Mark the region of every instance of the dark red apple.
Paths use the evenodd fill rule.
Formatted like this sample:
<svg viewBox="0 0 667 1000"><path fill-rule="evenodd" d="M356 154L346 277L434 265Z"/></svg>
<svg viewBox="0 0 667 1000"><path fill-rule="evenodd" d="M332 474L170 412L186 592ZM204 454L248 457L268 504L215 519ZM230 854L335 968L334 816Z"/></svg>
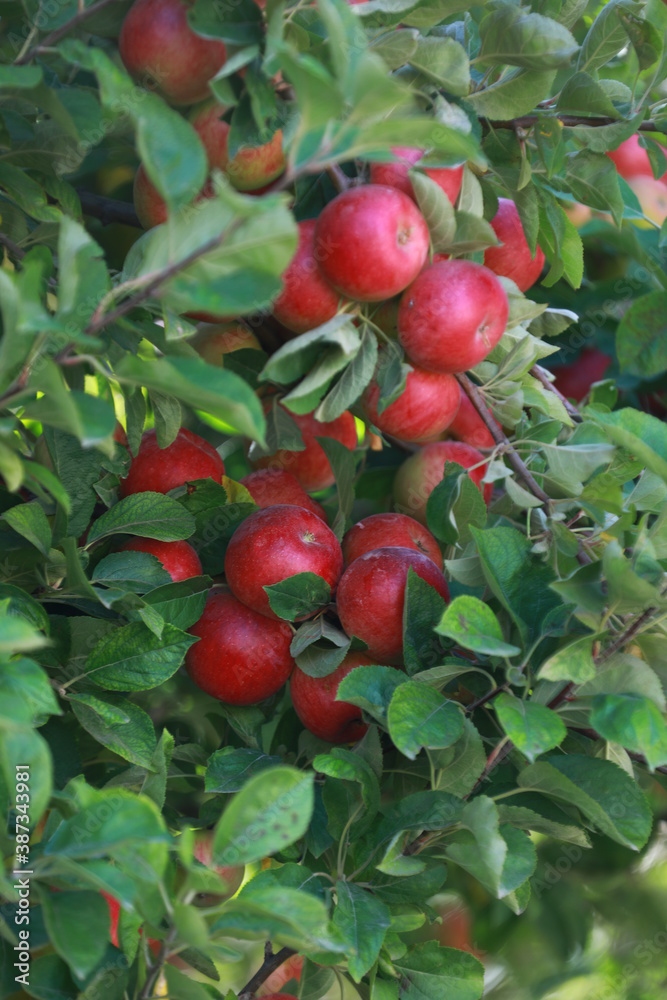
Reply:
<svg viewBox="0 0 667 1000"><path fill-rule="evenodd" d="M502 246L487 248L484 253L484 264L497 275L510 278L522 292L527 291L540 277L546 259L543 252L538 245L533 257L529 248L519 214L514 202L509 199L499 198L497 213L491 221L491 225Z"/></svg>
<svg viewBox="0 0 667 1000"><path fill-rule="evenodd" d="M355 300L375 302L390 298L405 289L419 273L427 257L429 245L429 233L425 220L412 200L402 192L388 186L371 184L347 189L325 206L317 221L315 236L321 252L320 266L326 280L342 295Z"/></svg>
<svg viewBox="0 0 667 1000"><path fill-rule="evenodd" d="M172 104L190 104L202 100L209 95L208 82L222 67L226 58L225 45L219 41L202 38L191 30L187 22L187 14L193 0L135 0L124 20L119 37L119 52L125 67L135 80L150 88L156 86Z"/></svg>
<svg viewBox="0 0 667 1000"><path fill-rule="evenodd" d="M321 505L307 494L296 478L289 472L279 469L260 469L251 473L239 481L248 490L258 507L265 508L278 504L285 504L304 508L314 514L326 523L326 515Z"/></svg>
<svg viewBox="0 0 667 1000"><path fill-rule="evenodd" d="M264 587L276 584L294 575L309 572L321 577L334 592L343 568L343 559L340 543L331 529L315 514L303 508L285 504L279 504L255 511L241 523L232 536L225 554L225 575L227 583L234 595L247 606L272 619L279 618L272 609Z"/></svg>
<svg viewBox="0 0 667 1000"><path fill-rule="evenodd" d="M353 670L361 666L371 665L376 662L364 653L349 652L338 667L329 675L317 678L308 675L296 667L290 679L290 690L293 706L302 724L312 733L322 739L335 744L355 742L363 737L368 727L363 721L361 709L350 703L336 700L339 685L343 678Z"/></svg>
<svg viewBox="0 0 667 1000"><path fill-rule="evenodd" d="M336 315L340 302L340 296L324 278L319 265L320 249L315 240L316 219L299 222L299 242L297 250L289 266L282 276L283 290L273 304L273 313L277 320L290 331L300 334L316 328Z"/></svg>
<svg viewBox="0 0 667 1000"><path fill-rule="evenodd" d="M368 552L353 561L344 572L339 582L336 600L338 613L343 628L348 635L361 639L368 647L367 654L378 664L397 664L401 662L403 649L403 612L408 573L410 567L448 602L449 590L444 576L430 557L412 549L396 547L385 547Z"/></svg>
<svg viewBox="0 0 667 1000"><path fill-rule="evenodd" d="M406 385L402 394L379 414L377 409L380 393L378 382L373 380L363 395L362 404L366 418L382 432L405 441L418 442L438 435L450 425L459 408L460 391L456 379L451 375L428 371L413 365L413 369L407 376Z"/></svg>
<svg viewBox="0 0 667 1000"><path fill-rule="evenodd" d="M274 621L239 602L227 589L214 589L209 595L202 617L189 631L200 640L187 651L185 663L188 672L194 683L207 693L227 704L244 706L256 704L274 695L285 684L295 665L289 649L294 634L289 624L283 621Z"/></svg>
<svg viewBox="0 0 667 1000"><path fill-rule="evenodd" d="M565 397L579 402L587 396L593 383L603 379L606 371L612 363L612 358L595 347L586 347L580 353L576 360L554 369L556 387Z"/></svg>
<svg viewBox="0 0 667 1000"><path fill-rule="evenodd" d="M301 432L305 448L300 451L281 449L271 455L262 457L252 462L256 467L287 470L293 474L307 492L316 492L333 485L335 478L327 456L316 438L321 437L330 437L339 441L350 450L355 450L358 441L355 419L349 411L345 411L342 415L330 422L322 422L317 420L312 413L303 415L289 413Z"/></svg>
<svg viewBox="0 0 667 1000"><path fill-rule="evenodd" d="M147 538L137 537L130 540L120 547L120 551L134 551L145 552L156 557L174 582L185 580L202 574L202 566L198 555L194 548L185 541L174 541L168 542Z"/></svg>
<svg viewBox="0 0 667 1000"><path fill-rule="evenodd" d="M442 480L446 462L454 462L469 470L470 477L482 492L485 502L490 503L493 488L491 484L481 483L487 468L486 460L482 454L470 445L453 441L429 443L412 455L400 466L394 481L394 501L397 509L413 517L421 523L426 525L426 506L428 498L435 488Z"/></svg>
<svg viewBox="0 0 667 1000"><path fill-rule="evenodd" d="M448 435L475 448L482 449L492 449L495 445L495 439L480 416L466 393L461 388L459 410L447 429ZM500 425L496 426L501 430Z"/></svg>
<svg viewBox="0 0 667 1000"><path fill-rule="evenodd" d="M396 188L416 200L412 184L408 175L409 170L419 163L424 154L423 150L410 147L392 147L392 152L401 160L389 163L372 163L370 167L370 183L384 185ZM422 172L437 184L444 192L452 204L456 202L461 188L464 166L460 165L452 168L433 168L425 167Z"/></svg>
<svg viewBox="0 0 667 1000"><path fill-rule="evenodd" d="M205 439L182 427L174 442L165 449L159 448L155 430L144 433L138 453L133 459L127 477L120 481L119 492L122 498L135 493L148 491L166 493L193 480L211 478L219 484L224 474L224 463L217 451Z"/></svg>
<svg viewBox="0 0 667 1000"><path fill-rule="evenodd" d="M428 370L443 373L461 373L481 362L501 339L506 327L509 311L507 295L500 281L488 268L470 261L457 259L438 262L425 269L404 293L399 306L398 319L399 338L412 362Z"/></svg>
<svg viewBox="0 0 667 1000"><path fill-rule="evenodd" d="M401 513L388 512L373 514L356 523L346 533L342 542L342 548L345 564L348 565L367 552L386 547L398 547L412 549L420 552L432 559L439 569L443 569L443 558L437 541L427 528L413 518Z"/></svg>

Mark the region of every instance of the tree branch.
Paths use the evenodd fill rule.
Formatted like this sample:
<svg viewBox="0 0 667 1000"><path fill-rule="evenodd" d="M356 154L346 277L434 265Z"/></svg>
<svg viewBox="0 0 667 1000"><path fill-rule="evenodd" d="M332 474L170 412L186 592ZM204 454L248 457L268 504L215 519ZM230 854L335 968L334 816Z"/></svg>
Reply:
<svg viewBox="0 0 667 1000"><path fill-rule="evenodd" d="M498 426L482 397L478 389L465 373L454 375L461 387L465 392L476 410L493 437L496 444L502 446L510 464L514 470L523 480L532 494L549 509L551 505L551 499L539 485L513 447L505 434Z"/></svg>
<svg viewBox="0 0 667 1000"><path fill-rule="evenodd" d="M47 50L81 24L104 8L115 2L120 2L120 0L98 0L98 2L89 7L81 9L75 16L43 38L39 44L31 48L15 61L15 65L24 65L31 62L33 58Z"/></svg>
<svg viewBox="0 0 667 1000"><path fill-rule="evenodd" d="M490 702L503 693L508 691L509 684L504 684L495 688L469 705L465 709L465 713L469 715L479 708Z"/></svg>
<svg viewBox="0 0 667 1000"><path fill-rule="evenodd" d="M517 128L526 130L531 128L539 122L542 118L547 117L557 120L565 127L575 127L579 126L592 127L601 127L616 124L624 120L603 116L588 116L567 114L545 115L529 114L508 120L496 120L484 118L480 119L482 125L491 128L516 131ZM639 131L648 132L657 132L661 130L651 121L644 121L639 126Z"/></svg>
<svg viewBox="0 0 667 1000"><path fill-rule="evenodd" d="M105 225L116 222L138 228L142 228L135 210L132 204L100 195L87 191L78 189L77 191L84 214L88 215L101 221Z"/></svg>
<svg viewBox="0 0 667 1000"><path fill-rule="evenodd" d="M593 740L598 740L603 738L593 729L580 728L572 727L572 731L576 732ZM648 762L643 754L626 750L626 752L631 759L644 766L648 766ZM667 774L667 766L658 766L654 768L655 772L663 774Z"/></svg>
<svg viewBox="0 0 667 1000"><path fill-rule="evenodd" d="M578 423L582 422L582 417L577 408L561 393L553 382L548 377L549 372L537 364L530 369L529 374L538 380L546 389L554 394L560 401L573 421Z"/></svg>
<svg viewBox="0 0 667 1000"><path fill-rule="evenodd" d="M239 1000L250 1000L254 995L258 988L263 984L270 974L274 971L289 958L297 952L293 949L286 947L274 954L268 947L265 951L265 958L261 967L251 978L241 990L239 993Z"/></svg>
<svg viewBox="0 0 667 1000"><path fill-rule="evenodd" d="M600 664L606 661L633 639L657 609L654 607L649 607L631 623L625 631L620 634L614 642L603 650L594 658L596 664Z"/></svg>

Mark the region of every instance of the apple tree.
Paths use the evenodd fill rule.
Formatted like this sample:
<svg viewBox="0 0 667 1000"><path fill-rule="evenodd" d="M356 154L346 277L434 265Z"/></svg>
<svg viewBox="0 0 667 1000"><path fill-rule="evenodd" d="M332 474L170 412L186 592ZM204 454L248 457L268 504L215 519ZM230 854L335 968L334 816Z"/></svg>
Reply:
<svg viewBox="0 0 667 1000"><path fill-rule="evenodd" d="M120 1000L343 996L351 1000L477 1000L484 992L484 957L466 937L441 934L437 894L451 890L469 907L485 907L502 935L544 911L545 873L555 850L610 865L651 847L667 774L665 586L667 547L666 307L667 6L657 0L464 1L452 0L23 0L0 3L0 784L3 815L2 996ZM584 949L592 922L582 918L567 947ZM641 994L630 978L617 996Z"/></svg>

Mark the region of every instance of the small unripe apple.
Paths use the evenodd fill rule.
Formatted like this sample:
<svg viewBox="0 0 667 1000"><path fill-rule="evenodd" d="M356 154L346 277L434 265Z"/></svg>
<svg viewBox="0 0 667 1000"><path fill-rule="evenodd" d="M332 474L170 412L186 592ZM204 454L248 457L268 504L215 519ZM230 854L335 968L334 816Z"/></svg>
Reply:
<svg viewBox="0 0 667 1000"><path fill-rule="evenodd" d="M460 404L456 415L447 429L448 435L477 449L492 449L495 445L495 439L470 400L467 394L461 388L460 393ZM500 431L500 425L496 423Z"/></svg>
<svg viewBox="0 0 667 1000"><path fill-rule="evenodd" d="M667 184L652 177L640 175L628 179L628 183L638 199L643 213L647 219L659 226L661 226L667 216ZM654 228L649 221L641 220L633 220L634 225L640 228Z"/></svg>
<svg viewBox="0 0 667 1000"><path fill-rule="evenodd" d="M340 544L332 530L317 516L304 508L283 504L263 508L248 516L235 531L228 545L225 556L225 578L233 594L248 607L272 619L279 618L272 609L264 587L277 584L294 575L309 572L321 577L334 592L343 568L343 559Z"/></svg>
<svg viewBox="0 0 667 1000"><path fill-rule="evenodd" d="M277 693L290 676L295 664L289 649L293 636L291 626L285 621L272 620L246 606L236 599L230 591L221 588L212 590L207 600L202 617L188 631L200 639L187 652L185 660L187 670L194 683L205 692L227 704L242 706L257 704Z"/></svg>
<svg viewBox="0 0 667 1000"><path fill-rule="evenodd" d="M582 350L577 358L570 363L553 369L555 377L555 387L567 398L579 402L587 396L593 384L603 379L606 371L612 363L612 358L595 347L587 347Z"/></svg>
<svg viewBox="0 0 667 1000"><path fill-rule="evenodd" d="M228 323L206 324L201 326L188 342L207 363L219 366L223 366L223 356L238 350L248 349L261 350L261 346L255 335L240 320Z"/></svg>
<svg viewBox="0 0 667 1000"><path fill-rule="evenodd" d="M431 558L413 549L394 547L385 547L368 552L353 561L344 572L339 582L336 600L338 614L344 631L366 643L368 656L380 664L397 664L401 662L403 650L403 612L408 573L411 567L420 578L433 587L445 600L449 601L449 591L445 578Z"/></svg>
<svg viewBox="0 0 667 1000"><path fill-rule="evenodd" d="M430 495L443 478L446 462L453 462L469 470L470 477L480 490L487 505L491 499L493 486L482 482L487 466L484 456L470 445L454 441L428 443L416 453L410 456L400 467L395 477L393 491L396 508L426 525L426 505Z"/></svg>
<svg viewBox="0 0 667 1000"><path fill-rule="evenodd" d="M439 569L443 569L443 558L437 541L427 528L408 515L394 512L372 514L352 526L346 533L342 542L342 547L345 564L348 565L367 552L386 547L398 547L412 549L420 552L432 559Z"/></svg>
<svg viewBox="0 0 667 1000"><path fill-rule="evenodd" d="M372 163L370 167L370 177L371 183L384 185L396 188L415 200L415 193L408 174L410 169L417 165L424 155L424 150L410 147L392 147L392 152L401 160L389 163ZM464 166L460 165L452 168L441 168L425 167L422 172L441 188L451 203L455 203L461 189Z"/></svg>
<svg viewBox="0 0 667 1000"><path fill-rule="evenodd" d="M357 447L357 432L354 417L348 410L331 422L319 422L312 413L301 415L289 413L301 432L305 448L300 451L281 449L269 456L264 456L252 462L256 467L287 470L294 475L306 492L316 492L333 485L335 478L327 456L316 438L321 437L330 437L339 441L351 451Z"/></svg>
<svg viewBox="0 0 667 1000"><path fill-rule="evenodd" d="M459 408L460 391L456 379L451 375L428 371L414 365L407 376L405 389L400 396L379 414L378 409L380 390L377 381L373 380L363 395L362 404L367 419L381 431L403 441L418 442L438 435L450 425Z"/></svg>
<svg viewBox="0 0 667 1000"><path fill-rule="evenodd" d="M178 105L195 103L209 96L208 82L223 67L226 57L226 50L223 42L203 38L192 31L187 22L188 11L192 5L192 0L135 0L124 20L119 37L119 52L125 67L135 80L149 87L156 86L169 102Z"/></svg>
<svg viewBox="0 0 667 1000"><path fill-rule="evenodd" d="M336 669L329 675L322 677L311 677L296 667L290 679L290 690L293 706L302 724L312 733L322 739L335 744L355 742L363 737L368 727L363 721L361 709L350 703L336 700L339 684L345 676L358 667L372 665L375 661L363 653L353 651L348 653Z"/></svg>
<svg viewBox="0 0 667 1000"><path fill-rule="evenodd" d="M259 508L265 508L278 504L285 504L304 508L326 522L326 515L322 506L307 494L296 478L289 472L279 469L259 469L244 477L240 481L246 488Z"/></svg>
<svg viewBox="0 0 667 1000"><path fill-rule="evenodd" d="M427 257L429 245L429 233L425 220L412 200L402 192L388 186L371 184L347 189L325 206L317 221L315 237L321 249L320 267L327 281L342 295L355 300L375 302L396 296L411 283L421 270Z"/></svg>
<svg viewBox="0 0 667 1000"><path fill-rule="evenodd" d="M545 255L538 245L534 255L530 251L518 211L514 202L509 199L499 198L497 212L490 224L502 245L487 248L484 253L484 264L497 275L510 278L522 292L527 291L539 278L545 262Z"/></svg>
<svg viewBox="0 0 667 1000"><path fill-rule="evenodd" d="M470 261L455 259L436 263L424 270L402 296L398 314L399 339L412 362L427 370L448 374L463 372L481 362L499 341L505 330L509 313L508 299L504 288L494 273L485 267Z"/></svg>
<svg viewBox="0 0 667 1000"><path fill-rule="evenodd" d="M273 313L276 319L290 331L300 334L316 328L336 315L341 301L340 296L325 279L320 269L319 260L323 252L315 239L316 219L299 222L299 247L282 277L283 290L273 304Z"/></svg>
<svg viewBox="0 0 667 1000"><path fill-rule="evenodd" d="M163 450L159 447L155 431L150 431L143 435L137 455L133 458L126 478L120 480L119 491L121 497L147 491L166 493L193 480L211 478L220 484L224 473L224 463L217 451L205 439L182 427L173 443Z"/></svg>
<svg viewBox="0 0 667 1000"><path fill-rule="evenodd" d="M185 541L174 541L168 542L155 539L137 537L130 540L120 547L120 551L134 551L145 552L156 557L166 571L171 576L173 583L201 575L202 567L198 554L192 546Z"/></svg>

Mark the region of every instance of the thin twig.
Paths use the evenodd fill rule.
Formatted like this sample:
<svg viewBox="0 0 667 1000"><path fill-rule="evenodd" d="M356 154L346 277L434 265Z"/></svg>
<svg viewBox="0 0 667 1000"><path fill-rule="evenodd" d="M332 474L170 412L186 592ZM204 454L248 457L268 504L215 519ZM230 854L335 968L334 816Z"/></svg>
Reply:
<svg viewBox="0 0 667 1000"><path fill-rule="evenodd" d="M479 708L490 702L500 695L500 694L508 691L508 684L504 684L495 688L466 707L465 710L466 714L471 714Z"/></svg>
<svg viewBox="0 0 667 1000"><path fill-rule="evenodd" d="M32 61L35 57L51 47L89 18L111 4L120 0L98 0L98 2L87 8L83 8L71 19L44 37L38 45L31 48L16 60L15 65L24 65Z"/></svg>
<svg viewBox="0 0 667 1000"><path fill-rule="evenodd" d="M239 1000L250 1000L272 972L274 971L289 958L297 952L293 949L285 947L276 953L265 951L265 958L261 967L251 978L239 992Z"/></svg>
<svg viewBox="0 0 667 1000"><path fill-rule="evenodd" d="M348 189L351 185L352 181L336 163L326 168L326 172L338 192L340 193Z"/></svg>
<svg viewBox="0 0 667 1000"><path fill-rule="evenodd" d="M77 193L81 203L83 213L99 220L105 225L116 222L138 228L142 228L133 205L127 202L110 198L87 191L78 189Z"/></svg>
<svg viewBox="0 0 667 1000"><path fill-rule="evenodd" d="M634 638L657 609L654 607L649 607L622 633L607 647L603 650L595 657L595 661L598 665L605 662Z"/></svg>
<svg viewBox="0 0 667 1000"><path fill-rule="evenodd" d="M602 116L589 117L577 115L563 114L548 115L549 119L558 120L564 127L575 127L579 126L592 127L602 127L617 124L623 120ZM531 128L546 117L545 115L531 114L508 120L495 120L484 118L480 119L482 125L490 128L517 131L516 128L526 130ZM653 121L643 121L637 130L647 132L657 132L662 131Z"/></svg>
<svg viewBox="0 0 667 1000"><path fill-rule="evenodd" d="M538 365L535 365L530 369L529 374L538 380L546 389L554 394L560 401L573 421L578 423L582 422L582 417L578 410L558 389L553 382L549 380L547 370Z"/></svg>

